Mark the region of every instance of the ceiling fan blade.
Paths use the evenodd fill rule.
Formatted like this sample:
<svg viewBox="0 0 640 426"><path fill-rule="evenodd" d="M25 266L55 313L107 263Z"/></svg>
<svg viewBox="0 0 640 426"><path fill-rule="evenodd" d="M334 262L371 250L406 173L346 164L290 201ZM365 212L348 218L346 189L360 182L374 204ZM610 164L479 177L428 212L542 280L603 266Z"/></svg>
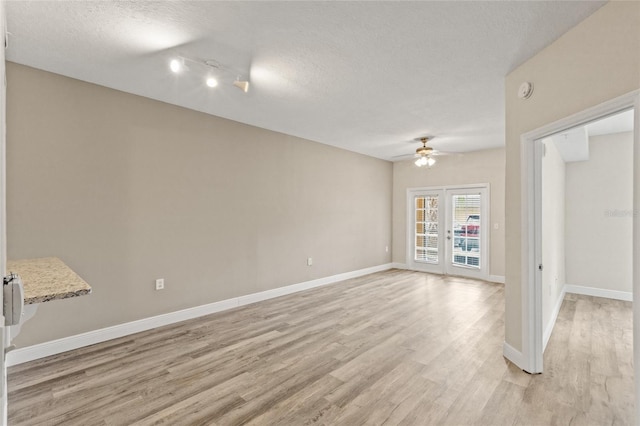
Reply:
<svg viewBox="0 0 640 426"><path fill-rule="evenodd" d="M433 150L430 155L435 156L443 156L456 155L460 155L460 153L455 152L451 152L443 151Z"/></svg>
<svg viewBox="0 0 640 426"><path fill-rule="evenodd" d="M391 158L395 160L399 160L415 158L416 156L416 154L405 154L403 155L399 155L391 157Z"/></svg>

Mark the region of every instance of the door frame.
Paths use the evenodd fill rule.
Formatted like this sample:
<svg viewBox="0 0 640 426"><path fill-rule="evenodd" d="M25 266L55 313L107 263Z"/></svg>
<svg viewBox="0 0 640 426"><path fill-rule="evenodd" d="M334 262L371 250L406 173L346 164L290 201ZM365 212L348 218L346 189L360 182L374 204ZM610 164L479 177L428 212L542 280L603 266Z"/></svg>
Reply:
<svg viewBox="0 0 640 426"><path fill-rule="evenodd" d="M444 205L448 204L446 197L447 191L460 190L471 190L485 189L485 204L482 208L482 214L486 217L481 219L486 230L482 245L485 254L481 259L482 265L479 274L464 275L473 278L487 280L490 275L489 271L490 261L490 218L491 208L490 183L477 183L475 184L452 185L406 188L406 222L407 224L405 232L406 240L406 250L405 263L408 269L413 270L444 275L448 275L446 262L449 261L446 247L444 244L444 235L439 242L439 247L444 248L444 255L441 259L441 263L436 267L420 264L416 265L413 258L414 211L413 200L416 194L422 192L438 192L442 194ZM446 222L446 218L439 214L439 225L443 229ZM448 215L449 206L444 208Z"/></svg>
<svg viewBox="0 0 640 426"><path fill-rule="evenodd" d="M6 74L5 49L1 50L0 57L0 102L0 270L3 278L6 274L6 269L7 249L6 238L7 234L6 229L6 128ZM8 412L6 357L6 347L8 347L10 342L7 342L8 329L4 328L4 319L3 312L0 310L0 349L1 353L0 362L0 425L6 425ZM7 41L7 34L5 1L0 1L0 31L5 48ZM3 292L0 290L0 307L3 303Z"/></svg>
<svg viewBox="0 0 640 426"><path fill-rule="evenodd" d="M444 228L444 217L440 214L441 210L440 208L441 202L444 202L444 191L440 188L413 188L407 190L407 235L411 234L411 238L407 238L406 264L410 269L418 271L439 274L443 274L445 263L445 257L440 255L444 247L444 239L440 237L440 230ZM414 258L415 218L415 210L414 201L417 196L425 196L437 194L439 198L438 205L438 263L416 262Z"/></svg>
<svg viewBox="0 0 640 426"><path fill-rule="evenodd" d="M467 268L463 266L454 266L452 263L452 257L453 247L450 246L446 247L444 261L445 261L444 272L447 275L462 276L478 279L487 280L489 275L489 264L488 259L489 247L490 225L489 216L490 192L488 184L486 185L478 185L471 187L467 186L463 188L451 188L444 190L447 216L445 219L445 228L453 228L451 221L452 208L451 197L457 192L461 193L474 191L479 191L484 202L481 206L481 215L480 219L481 227L480 248L481 252L480 265L480 269ZM455 242L455 234L453 237Z"/></svg>
<svg viewBox="0 0 640 426"><path fill-rule="evenodd" d="M520 141L521 159L521 259L522 305L522 355L519 361L505 351L505 356L529 373L543 373L542 274L537 267L542 264L541 246L542 224L541 202L542 193L541 180L542 146L540 139L634 107L634 182L640 182L640 90L636 90L521 135ZM633 242L632 264L633 271L633 294L640 294L640 269L633 265L640 265L640 185L634 185ZM636 393L635 398L637 407L640 393L640 304L633 303L634 376Z"/></svg>

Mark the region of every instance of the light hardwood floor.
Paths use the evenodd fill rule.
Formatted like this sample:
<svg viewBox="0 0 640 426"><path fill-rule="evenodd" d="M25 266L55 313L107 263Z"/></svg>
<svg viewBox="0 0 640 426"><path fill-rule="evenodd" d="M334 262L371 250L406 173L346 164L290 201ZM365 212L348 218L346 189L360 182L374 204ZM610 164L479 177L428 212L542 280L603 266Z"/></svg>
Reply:
<svg viewBox="0 0 640 426"><path fill-rule="evenodd" d="M525 424L530 425L633 424L632 315L631 303L573 295L567 295L545 355L545 374L530 376L502 358L504 304L503 285L399 270L391 270L145 332L10 368L9 373L9 425L152 425L336 425Z"/></svg>

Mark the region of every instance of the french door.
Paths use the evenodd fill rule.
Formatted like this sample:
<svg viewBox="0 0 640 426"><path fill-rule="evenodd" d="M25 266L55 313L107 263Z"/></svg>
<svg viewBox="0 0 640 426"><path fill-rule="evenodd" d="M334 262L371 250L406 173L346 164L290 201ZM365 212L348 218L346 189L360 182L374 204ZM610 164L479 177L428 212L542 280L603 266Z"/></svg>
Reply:
<svg viewBox="0 0 640 426"><path fill-rule="evenodd" d="M408 230L407 263L411 269L435 273L457 275L485 279L488 275L488 230L487 185L480 186L414 189L408 191Z"/></svg>

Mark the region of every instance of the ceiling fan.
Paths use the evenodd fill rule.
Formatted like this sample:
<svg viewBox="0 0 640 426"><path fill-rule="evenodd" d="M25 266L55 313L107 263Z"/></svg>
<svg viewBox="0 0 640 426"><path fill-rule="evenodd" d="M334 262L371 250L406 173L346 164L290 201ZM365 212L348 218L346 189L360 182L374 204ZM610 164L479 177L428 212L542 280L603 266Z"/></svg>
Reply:
<svg viewBox="0 0 640 426"><path fill-rule="evenodd" d="M418 157L415 162L416 166L420 167L425 166L430 167L434 165L436 161L434 157L433 159L434 152L433 148L426 145L429 139L428 137L422 137L414 140L420 141L422 144L422 146L416 149L416 157Z"/></svg>
<svg viewBox="0 0 640 426"><path fill-rule="evenodd" d="M438 151L434 150L431 146L427 146L427 142L434 138L428 137L422 137L414 139L414 140L422 143L422 146L416 149L415 154L409 155L405 155L397 156L396 158L410 157L411 156L416 158L415 164L419 167L424 167L422 166L430 167L434 165L436 161L435 156L445 154L445 153Z"/></svg>
<svg viewBox="0 0 640 426"><path fill-rule="evenodd" d="M401 155L393 157L399 160L412 157L417 159L414 162L416 166L421 167L425 166L430 167L434 165L436 161L435 156L455 154L436 150L430 146L426 146L428 142L434 138L432 137L420 137L412 140L422 143L421 147L417 148L415 154L409 154Z"/></svg>

